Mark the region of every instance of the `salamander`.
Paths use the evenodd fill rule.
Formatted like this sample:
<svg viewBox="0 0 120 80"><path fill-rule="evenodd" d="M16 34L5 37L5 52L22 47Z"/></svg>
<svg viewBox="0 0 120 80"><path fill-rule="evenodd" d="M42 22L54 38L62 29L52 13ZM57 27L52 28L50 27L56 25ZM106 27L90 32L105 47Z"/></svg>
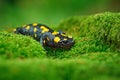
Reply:
<svg viewBox="0 0 120 80"><path fill-rule="evenodd" d="M40 45L41 43L43 47L45 46L53 48L67 48L67 49L72 47L75 43L75 41L74 41L72 36L67 36L66 33L65 33L61 31L55 31L50 28L47 26L43 24L39 24L35 23L33 24L28 24L21 27L19 27L15 29L14 28L14 33L19 34L20 34L33 37L35 40L39 41Z"/></svg>

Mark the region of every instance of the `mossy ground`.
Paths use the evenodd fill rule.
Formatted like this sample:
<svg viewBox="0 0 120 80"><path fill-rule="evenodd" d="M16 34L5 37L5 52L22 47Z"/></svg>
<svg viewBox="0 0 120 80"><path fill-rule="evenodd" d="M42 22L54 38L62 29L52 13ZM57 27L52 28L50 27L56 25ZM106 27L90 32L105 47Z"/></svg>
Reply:
<svg viewBox="0 0 120 80"><path fill-rule="evenodd" d="M120 76L120 68L119 70L120 62L120 32L120 13L111 13L107 12L105 13L97 14L89 16L78 16L67 19L60 23L60 25L55 29L64 31L68 34L73 35L74 38L76 43L75 44L70 50L60 49L54 49L46 48L46 50L42 48L40 44L33 39L29 37L24 36L6 32L0 32L0 80L34 80L81 80L112 80L116 80L120 79L119 74Z"/></svg>
<svg viewBox="0 0 120 80"><path fill-rule="evenodd" d="M18 58L25 58L38 57L42 57L44 56L45 58L46 54L45 51L39 43L32 39L30 38L32 37L28 37L21 35L14 34L12 33L4 32L0 32L0 57L7 58L5 59Z"/></svg>

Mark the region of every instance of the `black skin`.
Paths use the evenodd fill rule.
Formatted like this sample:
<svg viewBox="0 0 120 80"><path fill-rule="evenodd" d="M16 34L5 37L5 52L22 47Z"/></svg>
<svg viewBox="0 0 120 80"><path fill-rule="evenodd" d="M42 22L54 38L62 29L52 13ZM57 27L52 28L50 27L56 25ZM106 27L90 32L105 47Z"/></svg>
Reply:
<svg viewBox="0 0 120 80"><path fill-rule="evenodd" d="M14 33L19 34L30 36L34 38L36 40L40 42L41 45L42 43L43 48L45 46L53 48L63 48L67 49L71 48L74 44L75 43L72 37L66 36L66 34L64 32L60 31L58 31L58 32L54 34L55 31L54 31L47 26L43 24L29 24L22 27L19 27L14 30ZM56 37L60 39L55 39ZM35 29L36 27L36 31ZM44 28L46 29L43 29Z"/></svg>

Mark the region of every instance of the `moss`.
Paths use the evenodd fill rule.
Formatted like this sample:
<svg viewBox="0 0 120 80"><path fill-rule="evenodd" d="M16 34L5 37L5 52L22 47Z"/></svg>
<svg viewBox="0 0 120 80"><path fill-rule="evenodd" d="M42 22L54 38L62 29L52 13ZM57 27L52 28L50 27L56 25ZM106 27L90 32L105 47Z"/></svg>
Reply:
<svg viewBox="0 0 120 80"><path fill-rule="evenodd" d="M120 79L119 74L120 76L120 70L119 68L120 64L117 63L120 61L119 57L118 59L118 54L114 53L115 54L109 53L93 53L91 54L86 54L82 55L79 57L68 59L61 59L63 60L57 59L50 59L46 58L42 59L35 58L29 59L19 60L21 59L9 60L1 60L0 58L0 79L3 80L34 80L32 79L39 80L78 80L80 79L85 80L90 79L100 80L98 79L105 80L116 80ZM104 56L105 55L107 56Z"/></svg>
<svg viewBox="0 0 120 80"><path fill-rule="evenodd" d="M11 33L4 32L0 32L0 56L4 57L5 58L22 58L37 57L41 57L45 56L45 52L44 50L39 43L32 39L32 38L24 36Z"/></svg>
<svg viewBox="0 0 120 80"><path fill-rule="evenodd" d="M77 35L77 37L91 37L95 39L103 42L111 46L112 50L114 47L116 50L120 50L120 13L115 13L105 12L107 13L102 13L89 16L79 16L78 18L78 16L70 18L60 23L60 26L59 24L58 29L62 28L66 31L67 31L72 34L73 33L74 36ZM69 30L68 28L69 26ZM72 29L72 33L71 32Z"/></svg>

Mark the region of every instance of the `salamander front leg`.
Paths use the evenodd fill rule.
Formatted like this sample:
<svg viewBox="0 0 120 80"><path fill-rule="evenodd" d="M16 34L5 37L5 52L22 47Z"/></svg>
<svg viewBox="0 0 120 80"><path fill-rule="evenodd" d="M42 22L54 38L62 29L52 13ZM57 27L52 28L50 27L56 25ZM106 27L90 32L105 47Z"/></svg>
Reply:
<svg viewBox="0 0 120 80"><path fill-rule="evenodd" d="M46 44L52 45L53 43L54 36L49 32L47 32L43 34L40 39L40 42L42 45L43 46Z"/></svg>

